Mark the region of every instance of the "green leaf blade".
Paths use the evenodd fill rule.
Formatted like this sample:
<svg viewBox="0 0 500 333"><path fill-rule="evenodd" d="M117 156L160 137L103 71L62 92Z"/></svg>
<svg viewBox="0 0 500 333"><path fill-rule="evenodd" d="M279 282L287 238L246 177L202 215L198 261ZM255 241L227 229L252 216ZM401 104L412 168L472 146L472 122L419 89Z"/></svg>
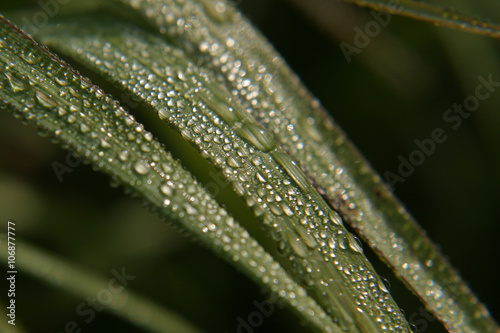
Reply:
<svg viewBox="0 0 500 333"><path fill-rule="evenodd" d="M109 289L109 279L94 273L89 272L85 269L25 242L17 237L16 242L16 262L20 270L40 279L57 288L63 289L83 299L97 295L100 291ZM150 301L130 290L130 287L120 286L116 294L122 297L112 297L110 301L103 304L107 310L126 320L131 321L137 326L150 332L163 333L199 333L204 332L188 322L177 314L157 304ZM0 259L7 267L8 261L8 253L4 251L0 255ZM0 244L6 245L7 235L1 233ZM131 314L135 315L132 321Z"/></svg>
<svg viewBox="0 0 500 333"><path fill-rule="evenodd" d="M410 0L384 1L385 0L342 0L345 2L353 3L359 6L371 8L377 10L382 10L392 14L400 15L430 23L440 26L495 38L500 38L500 26L488 20L470 16L462 13L449 7L446 8L420 1Z"/></svg>
<svg viewBox="0 0 500 333"><path fill-rule="evenodd" d="M224 18L216 20L209 14L218 2L137 1L115 0L133 8L149 19L168 38L193 54L201 53L206 56L204 64L223 74L231 88L232 97L238 96L241 104L272 133L285 150L292 156L323 191L331 203L389 265L410 288L417 293L427 307L452 331L467 332L500 331L499 327L434 245L429 240L413 219L382 183L379 177L346 138L343 132L332 121L316 100L312 98L297 78L260 34L238 13L227 6L219 8ZM442 23L443 9L436 10L416 1L401 1L421 18L426 15ZM486 25L482 30L486 34L497 34L498 27ZM452 18L452 25L460 27L462 23ZM378 4L372 8L381 9L379 1L369 1ZM459 15L457 20L468 20ZM244 80L248 80L247 86L242 86ZM254 91L248 91L247 87L253 87Z"/></svg>
<svg viewBox="0 0 500 333"><path fill-rule="evenodd" d="M0 16L0 66L2 70L0 77L0 106L14 112L16 116L73 151L80 157L95 168L108 174L134 194L146 200L153 209L191 234L203 244L240 269L269 292L275 295L318 331L335 331L335 325L324 312L272 257L236 222L186 170L164 150L159 142L114 101L52 54L21 33L4 18Z"/></svg>
<svg viewBox="0 0 500 333"><path fill-rule="evenodd" d="M306 286L318 302L328 309L344 329L374 331L384 331L388 330L409 331L408 326L378 276L362 254L362 250L353 237L343 227L338 216L333 212L309 183L303 173L288 156L279 150L271 135L236 104L229 101L227 94L210 72L187 61L182 51L167 45L160 39L122 25L102 25L94 19L87 19L84 31L69 22L59 21L42 34L43 41L78 59L93 69L110 78L121 87L147 103L149 107L197 147L203 155L222 171L227 180L233 183L237 193L245 198L254 211L267 225L271 233L278 233L282 251L297 265L296 273L307 281ZM114 64L111 70L104 63ZM232 148L225 151L225 144ZM132 70L124 65L131 64Z"/></svg>

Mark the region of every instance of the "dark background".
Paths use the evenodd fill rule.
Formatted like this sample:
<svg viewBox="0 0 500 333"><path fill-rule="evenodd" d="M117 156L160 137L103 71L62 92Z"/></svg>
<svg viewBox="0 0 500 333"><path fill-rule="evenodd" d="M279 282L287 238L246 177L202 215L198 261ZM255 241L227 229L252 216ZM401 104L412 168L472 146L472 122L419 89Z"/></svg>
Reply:
<svg viewBox="0 0 500 333"><path fill-rule="evenodd" d="M443 112L473 93L480 75L500 81L498 41L395 16L348 64L339 46L340 41L354 45L355 26L363 30L367 22L373 21L370 11L347 5L319 9L319 13L331 15L323 25L291 0L242 0L238 5L278 50L380 174L397 171L399 154L406 158L416 147L414 140L428 138L434 128L442 128L449 137L404 182L396 184L395 193L443 251L495 317L500 318L499 222L500 204L500 91L493 93L456 131L443 121ZM64 164L68 153L14 119L7 111L1 111L0 120L0 221L16 221L18 236L49 251L108 277L111 270L123 267L137 277L130 283L130 288L176 311L208 332L237 332L237 317L246 318L255 308L252 303L266 298L254 284L227 264L196 244L192 243L117 189L112 189L106 176L95 173L87 166L77 166L59 182L51 165L55 160ZM26 275L18 275L18 318L30 332L61 332L67 321L76 320L84 332L102 332L109 331L140 332L137 328L107 313L100 313L96 320L87 325L74 312L82 300ZM308 332L289 312L279 309L253 332ZM382 264L374 259L377 270L390 281L394 298L409 316L422 306ZM466 12L499 20L500 10L490 1L478 1L468 7L458 1L455 6ZM434 321L427 332L444 332L441 326ZM308 6L316 6L312 0Z"/></svg>

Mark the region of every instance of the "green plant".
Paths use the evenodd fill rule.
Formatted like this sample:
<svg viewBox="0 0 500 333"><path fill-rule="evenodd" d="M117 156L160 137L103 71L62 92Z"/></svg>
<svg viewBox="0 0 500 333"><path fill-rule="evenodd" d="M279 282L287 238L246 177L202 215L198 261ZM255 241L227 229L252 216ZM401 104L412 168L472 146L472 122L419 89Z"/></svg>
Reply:
<svg viewBox="0 0 500 333"><path fill-rule="evenodd" d="M276 295L318 330L378 331L394 328L409 329L382 283L364 257L359 244L344 228L338 214L324 201L323 197L368 240L421 297L432 297L441 291L444 295L425 303L452 329L467 331L495 329L486 312L476 318L473 298L428 241L358 155L345 140L342 134L320 110L271 50L251 28L236 30L248 24L223 3L179 4L164 7L161 2L126 2L145 16L136 18L152 31L130 26L108 15L96 21L96 14L57 19L52 23L39 28L42 42L53 46L99 73L136 98L140 110L151 111L181 134L182 139L174 133L162 141L174 148L185 140L191 142L231 183L235 193L243 198L278 244L278 248L290 261L279 259L284 269L263 251L273 252L276 246L271 245L254 229L251 234L266 246L264 250L199 186L143 127L129 117L98 89L69 69L59 68L61 63L4 24L3 65L3 103L16 111L17 116L37 125L43 133L54 136L95 167L113 176L116 181L146 200L147 204L194 235ZM169 131L157 120L152 122L154 135L160 138ZM240 206L227 197L219 199L235 215ZM250 228L258 220L242 216L244 228ZM157 28L169 36L169 44L152 32ZM427 263L426 272L414 270L411 260L417 264ZM179 152L182 162L195 168L188 158ZM398 257L394 244L406 249ZM229 246L242 240L251 239L236 248ZM209 166L204 165L199 176L207 175ZM403 237L413 250L406 248L398 237ZM438 283L434 292L427 281ZM240 260L244 252L253 259ZM177 15L190 18L179 23ZM281 276L276 287L272 277ZM303 171L316 183L316 190ZM388 242L394 231L398 238ZM271 77L266 72L277 66ZM463 322L455 317L464 315ZM227 47L228 55L220 49Z"/></svg>

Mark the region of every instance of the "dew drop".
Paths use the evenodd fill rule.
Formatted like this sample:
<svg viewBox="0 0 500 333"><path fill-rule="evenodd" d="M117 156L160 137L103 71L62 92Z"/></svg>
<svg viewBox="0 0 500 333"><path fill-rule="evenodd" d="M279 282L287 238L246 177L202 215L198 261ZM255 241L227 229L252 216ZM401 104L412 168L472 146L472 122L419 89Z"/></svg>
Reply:
<svg viewBox="0 0 500 333"><path fill-rule="evenodd" d="M227 163L230 167L235 168L239 168L241 166L237 159L235 157L231 156L229 156L226 160Z"/></svg>
<svg viewBox="0 0 500 333"><path fill-rule="evenodd" d="M56 77L54 78L55 80L59 85L64 87L65 86L69 85L69 82L67 78L65 77Z"/></svg>
<svg viewBox="0 0 500 333"><path fill-rule="evenodd" d="M234 218L230 216L229 215L226 219L226 221L225 221L227 226L231 228L235 227L234 226Z"/></svg>
<svg viewBox="0 0 500 333"><path fill-rule="evenodd" d="M84 89L86 89L92 87L93 84L92 83L88 78L82 77L80 83L81 83L81 87Z"/></svg>
<svg viewBox="0 0 500 333"><path fill-rule="evenodd" d="M158 110L158 114L159 118L163 120L168 119L169 115L168 109L164 108L162 108Z"/></svg>
<svg viewBox="0 0 500 333"><path fill-rule="evenodd" d="M297 191L295 187L291 186L289 188L288 186L287 192L289 196L293 196L297 194Z"/></svg>
<svg viewBox="0 0 500 333"><path fill-rule="evenodd" d="M286 154L277 151L273 151L271 154L274 160L283 167L283 168L288 174L302 190L309 192L311 190L311 186L307 178L302 171L290 157Z"/></svg>
<svg viewBox="0 0 500 333"><path fill-rule="evenodd" d="M256 166L260 166L263 162L261 157L257 155L257 156L252 157L251 162L252 160L252 163Z"/></svg>
<svg viewBox="0 0 500 333"><path fill-rule="evenodd" d="M378 285L379 289L386 293L389 293L389 291L387 287L384 283L380 277L378 280Z"/></svg>
<svg viewBox="0 0 500 333"><path fill-rule="evenodd" d="M258 171L255 175L255 176L258 181L263 183L267 181L266 180Z"/></svg>
<svg viewBox="0 0 500 333"><path fill-rule="evenodd" d="M344 250L346 250L349 246L349 242L347 238L348 237L342 236L341 236L338 243L340 248Z"/></svg>
<svg viewBox="0 0 500 333"><path fill-rule="evenodd" d="M310 138L318 142L322 142L323 141L323 137L322 135L317 128L315 119L312 117L308 117L308 118L300 120L300 124L303 128L308 134Z"/></svg>
<svg viewBox="0 0 500 333"><path fill-rule="evenodd" d="M242 127L236 129L236 131L241 138L255 146L259 150L267 152L273 150L275 147L275 143L273 138L269 132L256 124L250 123L244 123Z"/></svg>
<svg viewBox="0 0 500 333"><path fill-rule="evenodd" d="M59 116L63 116L67 114L66 108L65 110L63 107L59 107L57 108L58 114Z"/></svg>
<svg viewBox="0 0 500 333"><path fill-rule="evenodd" d="M103 62L106 67L111 70L113 70L115 67L112 63L107 60L103 60L105 61Z"/></svg>
<svg viewBox="0 0 500 333"><path fill-rule="evenodd" d="M194 215L198 213L198 210L191 205L187 203L184 205L184 209L185 208L187 213L190 215Z"/></svg>
<svg viewBox="0 0 500 333"><path fill-rule="evenodd" d="M152 133L148 132L145 132L144 135L143 135L146 141L151 142L153 140L153 136Z"/></svg>
<svg viewBox="0 0 500 333"><path fill-rule="evenodd" d="M119 159L122 161L127 161L129 156L129 151L127 150L122 150L119 154Z"/></svg>
<svg viewBox="0 0 500 333"><path fill-rule="evenodd" d="M87 125L82 123L80 126L80 129L82 133L86 133L90 131L90 127Z"/></svg>
<svg viewBox="0 0 500 333"><path fill-rule="evenodd" d="M292 209L286 204L283 204L282 207L283 210L286 215L291 217L292 215L293 217L294 213Z"/></svg>
<svg viewBox="0 0 500 333"><path fill-rule="evenodd" d="M101 145L102 147L107 149L112 147L112 146L106 139L102 139L101 141Z"/></svg>
<svg viewBox="0 0 500 333"><path fill-rule="evenodd" d="M363 253L363 250L361 246L357 240L356 240L352 234L348 233L347 236L349 247L354 251L358 253Z"/></svg>
<svg viewBox="0 0 500 333"><path fill-rule="evenodd" d="M150 170L150 165L145 161L139 161L134 164L134 170L138 173L142 175L144 175L148 174L151 169Z"/></svg>
<svg viewBox="0 0 500 333"><path fill-rule="evenodd" d="M303 228L298 226L294 226L294 229L299 238L303 241L305 245L307 245L310 249L314 249L316 248L318 244L317 244L316 240L312 234Z"/></svg>
<svg viewBox="0 0 500 333"><path fill-rule="evenodd" d="M290 246L295 253L299 256L302 257L306 257L310 254L310 250L309 249L300 238L293 238L289 240L290 242Z"/></svg>
<svg viewBox="0 0 500 333"><path fill-rule="evenodd" d="M342 222L341 218L338 213L334 212L335 211L330 210L329 215L330 221L331 221L335 224L341 226L343 225Z"/></svg>
<svg viewBox="0 0 500 333"><path fill-rule="evenodd" d="M40 60L38 56L35 53L31 52L26 53L28 54L22 53L21 52L21 56L28 64L33 65L37 64Z"/></svg>
<svg viewBox="0 0 500 333"><path fill-rule="evenodd" d="M164 194L170 196L173 194L173 190L171 186L167 183L163 183L160 187L160 191Z"/></svg>
<svg viewBox="0 0 500 333"><path fill-rule="evenodd" d="M173 169L170 165L166 163L162 163L161 166L162 170L167 174L169 174L173 173Z"/></svg>
<svg viewBox="0 0 500 333"><path fill-rule="evenodd" d="M332 236L331 235L328 239L328 245L331 249L335 249L336 247L336 242L334 237Z"/></svg>
<svg viewBox="0 0 500 333"><path fill-rule="evenodd" d="M18 92L26 90L28 86L26 82L25 82L21 79L10 73L5 73L4 75L6 76L9 82L11 87L14 92Z"/></svg>
<svg viewBox="0 0 500 333"><path fill-rule="evenodd" d="M68 123L71 123L69 124L76 122L77 118L73 115L71 115L73 114L69 115L67 119Z"/></svg>
<svg viewBox="0 0 500 333"><path fill-rule="evenodd" d="M57 106L57 104L50 96L39 90L36 90L35 94L36 98L41 105L45 107L50 108Z"/></svg>

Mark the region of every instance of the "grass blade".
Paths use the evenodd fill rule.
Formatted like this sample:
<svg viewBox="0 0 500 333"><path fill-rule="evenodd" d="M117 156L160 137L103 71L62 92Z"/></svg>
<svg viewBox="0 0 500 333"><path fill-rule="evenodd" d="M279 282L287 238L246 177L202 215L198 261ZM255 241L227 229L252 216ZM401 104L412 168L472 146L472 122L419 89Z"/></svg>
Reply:
<svg viewBox="0 0 500 333"><path fill-rule="evenodd" d="M109 280L100 275L88 272L87 268L83 268L48 253L16 238L16 262L20 270L30 274L57 288L64 289L81 298L94 297L102 290L109 290ZM178 315L128 290L123 289L109 302L103 303L107 310L133 323L137 326L151 332L164 333L199 333L203 332ZM7 251L1 251L0 256L2 262L7 266L8 256ZM6 234L1 234L0 239L0 244L5 245ZM131 314L136 314L135 320L131 318Z"/></svg>
<svg viewBox="0 0 500 333"><path fill-rule="evenodd" d="M204 64L222 73L231 89L232 97L239 97L239 102L272 133L281 145L301 166L314 181L320 190L351 226L357 229L360 234L405 283L421 298L424 303L451 331L466 332L500 331L498 327L485 308L477 299L403 207L394 197L373 170L321 107L318 101L311 97L297 78L260 34L239 14L222 2L164 1L119 0L140 13L156 26L159 31L189 52L196 53L200 52L206 56ZM424 4L411 3L418 8L426 8Z"/></svg>
<svg viewBox="0 0 500 333"><path fill-rule="evenodd" d="M487 20L467 15L448 7L444 8L424 2L412 0L382 1L380 0L342 0L342 1L377 10L382 10L391 14L395 14L435 24L435 25L464 31L476 34L483 35L495 38L500 38L500 27L497 23L493 23Z"/></svg>
<svg viewBox="0 0 500 333"><path fill-rule="evenodd" d="M239 195L243 197L279 243L280 249L294 265L295 273L302 278L308 291L345 330L374 332L390 330L409 331L408 325L383 284L363 254L359 244L343 226L339 217L324 201L293 161L276 146L271 134L231 99L228 93L209 70L197 66L187 58L183 51L167 44L160 38L124 24L114 23L110 18L81 17L58 21L41 32L42 41L77 59L111 80L143 102L162 119L174 127L223 173Z"/></svg>
<svg viewBox="0 0 500 333"><path fill-rule="evenodd" d="M15 116L25 123L37 127L41 135L48 135L98 170L112 176L117 183L121 183L132 193L147 201L150 207L158 212L169 221L180 227L223 258L241 270L270 293L274 294L313 327L319 331L335 330L335 326L326 314L286 272L211 196L170 154L164 151L160 143L113 100L55 56L25 35L4 18L0 16L0 66L2 70L0 77L0 106L14 112Z"/></svg>

